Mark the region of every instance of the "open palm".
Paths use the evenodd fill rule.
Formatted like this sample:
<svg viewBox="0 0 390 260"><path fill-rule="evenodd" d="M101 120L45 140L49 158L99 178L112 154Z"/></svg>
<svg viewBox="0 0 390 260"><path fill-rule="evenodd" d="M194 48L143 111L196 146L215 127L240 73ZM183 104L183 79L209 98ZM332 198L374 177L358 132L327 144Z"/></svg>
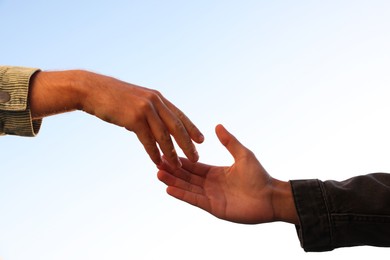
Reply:
<svg viewBox="0 0 390 260"><path fill-rule="evenodd" d="M245 147L232 135L222 126L217 125L216 130L218 138L231 154L234 158L235 162L231 167L221 167L208 165L200 163L194 163L184 158L181 159L183 164L182 168L173 169L167 164L163 165L158 173L158 178L167 185L167 193L176 198L203 209L219 218L234 222L250 224L269 222L274 220L274 213L272 203L272 188L274 180L265 170L252 152Z"/></svg>

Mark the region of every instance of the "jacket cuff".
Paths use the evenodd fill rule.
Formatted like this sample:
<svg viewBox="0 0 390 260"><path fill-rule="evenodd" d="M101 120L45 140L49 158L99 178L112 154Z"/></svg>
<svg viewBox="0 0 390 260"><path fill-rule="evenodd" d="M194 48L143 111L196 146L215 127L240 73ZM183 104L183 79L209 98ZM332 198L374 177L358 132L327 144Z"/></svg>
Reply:
<svg viewBox="0 0 390 260"><path fill-rule="evenodd" d="M28 103L29 84L32 75L40 69L33 68L16 67L0 66L0 134L6 134L24 136L35 136L39 131L42 120L32 120L31 113Z"/></svg>
<svg viewBox="0 0 390 260"><path fill-rule="evenodd" d="M328 215L327 204L321 182L318 180L293 180L295 181L290 181L291 185L297 212L299 217L300 224L296 226L297 233L301 243L302 248L306 251L311 251L315 252L324 251L328 251L333 249L331 241L331 231L330 218Z"/></svg>

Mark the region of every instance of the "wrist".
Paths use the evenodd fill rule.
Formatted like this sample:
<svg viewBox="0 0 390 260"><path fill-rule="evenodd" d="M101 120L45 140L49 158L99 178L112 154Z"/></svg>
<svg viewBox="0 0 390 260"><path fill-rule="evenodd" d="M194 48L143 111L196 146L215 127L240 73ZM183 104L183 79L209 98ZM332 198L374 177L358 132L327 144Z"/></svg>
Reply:
<svg viewBox="0 0 390 260"><path fill-rule="evenodd" d="M290 183L274 179L273 182L272 203L274 212L275 221L281 221L290 223L295 224L299 224L299 219L297 214L294 200Z"/></svg>
<svg viewBox="0 0 390 260"><path fill-rule="evenodd" d="M73 95L72 94L73 100L71 101L72 105L73 110L84 110L84 109L88 95L92 92L90 90L93 85L91 74L93 73L83 70L71 70L73 71L68 71L69 73L69 88Z"/></svg>

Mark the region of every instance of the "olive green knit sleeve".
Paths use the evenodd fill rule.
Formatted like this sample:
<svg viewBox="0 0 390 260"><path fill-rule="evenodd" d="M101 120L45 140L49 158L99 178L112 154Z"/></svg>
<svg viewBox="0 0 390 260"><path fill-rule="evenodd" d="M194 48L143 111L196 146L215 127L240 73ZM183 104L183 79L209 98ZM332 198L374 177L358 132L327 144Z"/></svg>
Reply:
<svg viewBox="0 0 390 260"><path fill-rule="evenodd" d="M38 132L40 128L42 120L32 120L31 113L28 103L29 84L31 76L39 69L22 67L0 66L0 135L9 134L9 135L30 136L35 136Z"/></svg>

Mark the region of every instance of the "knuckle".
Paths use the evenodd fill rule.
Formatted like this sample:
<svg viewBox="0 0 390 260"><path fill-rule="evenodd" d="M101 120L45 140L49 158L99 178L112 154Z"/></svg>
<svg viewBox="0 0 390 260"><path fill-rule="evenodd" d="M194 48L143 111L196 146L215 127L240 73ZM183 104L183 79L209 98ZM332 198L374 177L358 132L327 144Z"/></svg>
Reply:
<svg viewBox="0 0 390 260"><path fill-rule="evenodd" d="M140 110L143 111L148 111L152 108L152 104L150 100L151 99L145 98L147 99L141 99L139 103Z"/></svg>
<svg viewBox="0 0 390 260"><path fill-rule="evenodd" d="M162 97L162 95L160 91L156 90L151 90L158 98Z"/></svg>
<svg viewBox="0 0 390 260"><path fill-rule="evenodd" d="M132 115L132 120L130 121L137 123L141 122L145 120L145 114L141 112L138 111Z"/></svg>
<svg viewBox="0 0 390 260"><path fill-rule="evenodd" d="M161 94L156 90L151 90L147 92L146 96L147 100L151 101L153 103L161 101L161 97L160 99Z"/></svg>
<svg viewBox="0 0 390 260"><path fill-rule="evenodd" d="M164 129L159 135L157 138L158 141L162 143L166 144L171 142L171 138L170 135L166 129ZM173 149L173 146L172 147Z"/></svg>
<svg viewBox="0 0 390 260"><path fill-rule="evenodd" d="M149 100L145 99L141 99L138 103L137 106L138 107L134 109L132 113L132 117L135 122L138 122L146 118L149 113L153 111L153 106L151 102Z"/></svg>
<svg viewBox="0 0 390 260"><path fill-rule="evenodd" d="M193 144L189 135L186 128L181 124L176 124L173 134L176 137L180 144L182 148L187 149L194 149Z"/></svg>
<svg viewBox="0 0 390 260"><path fill-rule="evenodd" d="M182 124L180 120L177 119L174 121L173 134L186 134L187 131L183 124Z"/></svg>
<svg viewBox="0 0 390 260"><path fill-rule="evenodd" d="M196 151L195 147L190 139L187 139L183 141L182 148L192 154Z"/></svg>

